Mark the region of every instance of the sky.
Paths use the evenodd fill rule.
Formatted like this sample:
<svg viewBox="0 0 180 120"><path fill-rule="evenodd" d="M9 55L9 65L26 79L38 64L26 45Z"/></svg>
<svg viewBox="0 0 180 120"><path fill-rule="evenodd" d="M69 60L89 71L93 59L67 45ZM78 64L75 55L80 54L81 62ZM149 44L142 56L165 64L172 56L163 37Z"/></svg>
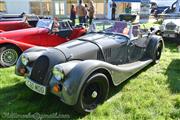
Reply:
<svg viewBox="0 0 180 120"><path fill-rule="evenodd" d="M168 6L166 5L170 6L177 0L151 0L151 2L155 2L159 5L157 6Z"/></svg>

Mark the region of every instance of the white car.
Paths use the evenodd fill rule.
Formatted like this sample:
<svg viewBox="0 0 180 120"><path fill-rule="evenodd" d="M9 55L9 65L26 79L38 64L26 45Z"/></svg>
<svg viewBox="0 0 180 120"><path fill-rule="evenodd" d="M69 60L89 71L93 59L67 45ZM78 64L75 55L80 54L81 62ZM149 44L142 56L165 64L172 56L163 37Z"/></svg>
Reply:
<svg viewBox="0 0 180 120"><path fill-rule="evenodd" d="M160 32L163 38L178 38L178 37L180 33L180 19L166 19L166 21L165 19L160 27Z"/></svg>

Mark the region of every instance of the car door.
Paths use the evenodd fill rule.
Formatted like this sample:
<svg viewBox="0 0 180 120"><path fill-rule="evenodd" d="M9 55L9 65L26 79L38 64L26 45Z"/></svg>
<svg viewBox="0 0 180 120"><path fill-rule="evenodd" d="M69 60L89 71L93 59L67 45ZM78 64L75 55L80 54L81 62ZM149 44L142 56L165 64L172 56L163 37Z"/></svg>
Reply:
<svg viewBox="0 0 180 120"><path fill-rule="evenodd" d="M143 56L146 50L146 48L148 44L148 35L144 33L144 32L140 30L139 26L133 26L132 29L132 36L128 43L128 62L132 62L140 60Z"/></svg>
<svg viewBox="0 0 180 120"><path fill-rule="evenodd" d="M56 46L66 41L66 39L61 37L56 33L54 32L49 32L47 31L40 34L41 38L40 36L41 42L41 46L50 47Z"/></svg>
<svg viewBox="0 0 180 120"><path fill-rule="evenodd" d="M53 26L48 29L46 27L46 30L42 30L39 32L42 32L38 35L40 35L41 42L41 46L51 47L56 46L63 43L67 41L67 38L65 38L58 34L64 29L60 28L61 26L61 21L59 24L57 21L55 25L54 23L51 25Z"/></svg>
<svg viewBox="0 0 180 120"><path fill-rule="evenodd" d="M106 60L112 64L117 65L119 65L125 63L126 63L128 55L127 57L127 48L128 38L121 36L116 36L114 39L114 45L110 48L112 49L106 49L105 52L105 56L108 56L111 51L111 57L108 59Z"/></svg>
<svg viewBox="0 0 180 120"><path fill-rule="evenodd" d="M59 23L55 25L54 23L52 30L52 34L49 36L50 38L48 42L50 46L51 45L52 46L61 44L68 41L69 40L71 39L69 38L72 33L72 29L68 22L69 21L60 21Z"/></svg>
<svg viewBox="0 0 180 120"><path fill-rule="evenodd" d="M108 37L103 39L103 40L98 41L97 44L99 44L103 51L104 57L106 62L110 63L114 65L117 65L125 63L127 60L127 48L128 38L123 36L118 36L118 35L116 36L111 36L109 39ZM101 51L99 51L97 57L98 55L97 59L102 60L105 60L103 59L102 59L102 55Z"/></svg>

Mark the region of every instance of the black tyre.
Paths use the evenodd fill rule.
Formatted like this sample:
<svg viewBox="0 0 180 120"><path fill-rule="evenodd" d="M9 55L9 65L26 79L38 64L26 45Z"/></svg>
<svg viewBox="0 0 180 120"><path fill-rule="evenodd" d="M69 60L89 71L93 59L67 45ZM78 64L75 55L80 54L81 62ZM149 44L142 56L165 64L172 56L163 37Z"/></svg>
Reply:
<svg viewBox="0 0 180 120"><path fill-rule="evenodd" d="M156 46L153 57L153 62L154 64L158 63L161 57L161 55L163 47L163 43L160 41L159 41Z"/></svg>
<svg viewBox="0 0 180 120"><path fill-rule="evenodd" d="M106 99L108 95L109 91L109 83L108 79L105 75L101 73L96 73L98 74L95 74L90 77L89 78L86 82L82 88L82 90L81 90L77 104L74 106L77 112L82 113L80 114L85 114L90 112L94 110L98 105L103 103Z"/></svg>
<svg viewBox="0 0 180 120"><path fill-rule="evenodd" d="M16 47L12 45L7 45L0 47L0 65L3 67L7 67L15 65L17 61L20 54L20 52L17 47Z"/></svg>

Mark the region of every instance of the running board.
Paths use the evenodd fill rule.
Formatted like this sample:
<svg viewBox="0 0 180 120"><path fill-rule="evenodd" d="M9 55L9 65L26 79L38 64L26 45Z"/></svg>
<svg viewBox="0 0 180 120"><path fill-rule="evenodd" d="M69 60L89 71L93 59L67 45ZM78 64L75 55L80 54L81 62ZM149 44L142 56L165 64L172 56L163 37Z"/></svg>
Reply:
<svg viewBox="0 0 180 120"><path fill-rule="evenodd" d="M110 69L112 70L112 77L114 85L118 85L124 81L129 78L136 73L141 70L145 67L151 63L152 63L153 60L151 59L147 59L149 60L143 60L131 63L121 65L117 65L118 68L114 69Z"/></svg>
<svg viewBox="0 0 180 120"><path fill-rule="evenodd" d="M119 68L124 70L131 71L135 69L139 68L143 66L145 67L146 66L152 62L152 59L147 60L137 61L135 62L121 65L118 65Z"/></svg>

